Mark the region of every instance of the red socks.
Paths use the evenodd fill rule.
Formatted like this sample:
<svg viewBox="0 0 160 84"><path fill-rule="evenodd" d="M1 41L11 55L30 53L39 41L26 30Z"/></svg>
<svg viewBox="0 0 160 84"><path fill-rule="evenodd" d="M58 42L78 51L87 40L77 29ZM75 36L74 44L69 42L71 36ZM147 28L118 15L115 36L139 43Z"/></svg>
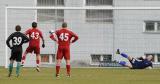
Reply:
<svg viewBox="0 0 160 84"><path fill-rule="evenodd" d="M60 65L56 65L56 74L59 74L60 69Z"/></svg>
<svg viewBox="0 0 160 84"><path fill-rule="evenodd" d="M56 74L59 74L60 70L60 65L56 65ZM70 74L70 65L66 65L67 74L71 75Z"/></svg>
<svg viewBox="0 0 160 84"><path fill-rule="evenodd" d="M36 64L39 65L40 64L40 60L36 60Z"/></svg>
<svg viewBox="0 0 160 84"><path fill-rule="evenodd" d="M70 65L66 65L67 73L68 74L70 74Z"/></svg>

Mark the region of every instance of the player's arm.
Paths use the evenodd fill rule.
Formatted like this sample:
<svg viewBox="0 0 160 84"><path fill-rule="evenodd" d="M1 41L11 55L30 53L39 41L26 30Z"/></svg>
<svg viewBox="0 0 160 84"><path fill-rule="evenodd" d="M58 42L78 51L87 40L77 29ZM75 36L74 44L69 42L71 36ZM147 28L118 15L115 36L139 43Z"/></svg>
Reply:
<svg viewBox="0 0 160 84"><path fill-rule="evenodd" d="M58 42L58 40L56 38L56 34L51 34L50 37L53 41Z"/></svg>
<svg viewBox="0 0 160 84"><path fill-rule="evenodd" d="M9 44L11 43L9 43L13 36L13 34L12 34L7 38L6 42L7 46L11 49L12 49L11 45Z"/></svg>
<svg viewBox="0 0 160 84"><path fill-rule="evenodd" d="M41 31L40 32L40 36L42 40L42 47L44 48L45 47L45 43L44 38Z"/></svg>
<svg viewBox="0 0 160 84"><path fill-rule="evenodd" d="M29 42L29 38L24 34L22 34L23 36L23 43L25 43Z"/></svg>
<svg viewBox="0 0 160 84"><path fill-rule="evenodd" d="M23 33L26 35L28 35L31 30L29 29Z"/></svg>
<svg viewBox="0 0 160 84"><path fill-rule="evenodd" d="M56 32L55 32L51 30L50 32L49 30L50 36L50 37L53 41L58 42L58 40L56 38Z"/></svg>
<svg viewBox="0 0 160 84"><path fill-rule="evenodd" d="M43 49L45 46L45 42L43 36L42 37L42 45Z"/></svg>
<svg viewBox="0 0 160 84"><path fill-rule="evenodd" d="M73 43L75 42L79 39L78 35L72 32L70 33L72 33L72 37L75 38L70 42Z"/></svg>

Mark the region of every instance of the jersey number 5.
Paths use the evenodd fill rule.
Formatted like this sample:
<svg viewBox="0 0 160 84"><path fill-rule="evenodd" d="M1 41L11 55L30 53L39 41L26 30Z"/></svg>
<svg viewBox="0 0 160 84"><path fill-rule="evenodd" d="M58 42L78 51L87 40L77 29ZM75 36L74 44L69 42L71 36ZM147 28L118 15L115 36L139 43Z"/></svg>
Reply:
<svg viewBox="0 0 160 84"><path fill-rule="evenodd" d="M14 40L13 45L20 45L22 41L22 38L20 37L13 37L13 42Z"/></svg>
<svg viewBox="0 0 160 84"><path fill-rule="evenodd" d="M33 40L34 39L38 39L39 37L39 33L37 32L32 32L31 36Z"/></svg>
<svg viewBox="0 0 160 84"><path fill-rule="evenodd" d="M66 33L61 33L59 37L62 41L68 41L69 37L67 36L70 34Z"/></svg>

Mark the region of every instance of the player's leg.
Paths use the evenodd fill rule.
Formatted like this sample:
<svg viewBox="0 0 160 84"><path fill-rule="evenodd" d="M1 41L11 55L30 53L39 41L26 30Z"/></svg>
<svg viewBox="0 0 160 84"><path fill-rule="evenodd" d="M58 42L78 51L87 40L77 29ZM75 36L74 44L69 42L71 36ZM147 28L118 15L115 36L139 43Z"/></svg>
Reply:
<svg viewBox="0 0 160 84"><path fill-rule="evenodd" d="M12 73L14 60L15 60L15 55L14 57L15 53L14 55L15 49L13 50L12 48L11 54L9 67L9 72L8 77L10 77Z"/></svg>
<svg viewBox="0 0 160 84"><path fill-rule="evenodd" d="M19 77L20 69L21 65L22 53L22 47L18 53L17 51L17 55L16 62L17 60L16 73L17 77Z"/></svg>
<svg viewBox="0 0 160 84"><path fill-rule="evenodd" d="M20 72L21 62L17 62L16 71L16 76L18 77Z"/></svg>
<svg viewBox="0 0 160 84"><path fill-rule="evenodd" d="M12 73L14 60L12 59L10 59L9 70L8 78L9 77L10 77Z"/></svg>
<svg viewBox="0 0 160 84"><path fill-rule="evenodd" d="M59 47L58 47L56 59L57 59L56 62L56 77L59 77L60 68L62 57L63 59L62 49Z"/></svg>
<svg viewBox="0 0 160 84"><path fill-rule="evenodd" d="M125 53L121 53L119 49L117 49L116 54L119 54L123 57L129 59L127 60L132 60L133 58Z"/></svg>
<svg viewBox="0 0 160 84"><path fill-rule="evenodd" d="M60 70L61 60L62 59L57 59L56 62L56 77L59 77Z"/></svg>
<svg viewBox="0 0 160 84"><path fill-rule="evenodd" d="M28 55L27 51L25 51L22 57L22 65L23 67L26 57L27 53Z"/></svg>
<svg viewBox="0 0 160 84"><path fill-rule="evenodd" d="M36 65L37 63L36 69L39 73L40 71L40 62L41 58L40 54L36 54Z"/></svg>
<svg viewBox="0 0 160 84"><path fill-rule="evenodd" d="M36 69L39 73L40 71L40 64L41 60L40 51L40 47L36 47L34 48L34 52L36 55L36 65L37 63Z"/></svg>
<svg viewBox="0 0 160 84"><path fill-rule="evenodd" d="M123 66L127 67L131 69L132 67L133 66L129 63L128 65L125 61L120 61L119 64Z"/></svg>
<svg viewBox="0 0 160 84"><path fill-rule="evenodd" d="M70 77L70 71L71 67L70 64L70 60L66 60L66 64L67 76Z"/></svg>
<svg viewBox="0 0 160 84"><path fill-rule="evenodd" d="M27 54L32 52L33 50L30 46L28 47L27 48L22 57L22 65L23 67L26 57Z"/></svg>
<svg viewBox="0 0 160 84"><path fill-rule="evenodd" d="M66 61L66 66L67 76L70 77L70 68L71 70L70 61L70 48L68 47L67 46L64 53L64 57Z"/></svg>

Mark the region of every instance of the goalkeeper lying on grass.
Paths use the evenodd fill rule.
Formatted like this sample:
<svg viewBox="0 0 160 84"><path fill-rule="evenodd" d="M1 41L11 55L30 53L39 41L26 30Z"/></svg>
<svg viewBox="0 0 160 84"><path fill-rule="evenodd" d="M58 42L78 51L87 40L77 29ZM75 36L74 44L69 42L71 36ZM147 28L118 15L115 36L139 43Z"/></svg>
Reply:
<svg viewBox="0 0 160 84"><path fill-rule="evenodd" d="M124 61L120 61L119 64L123 66L125 66L131 69L142 69L149 68L149 69L153 68L152 63L153 56L151 55L147 55L149 56L143 57L137 58L137 59L127 55L128 54L122 53L121 53L119 49L117 49L116 54L118 54L122 56L123 57L128 59L130 63L128 64Z"/></svg>

